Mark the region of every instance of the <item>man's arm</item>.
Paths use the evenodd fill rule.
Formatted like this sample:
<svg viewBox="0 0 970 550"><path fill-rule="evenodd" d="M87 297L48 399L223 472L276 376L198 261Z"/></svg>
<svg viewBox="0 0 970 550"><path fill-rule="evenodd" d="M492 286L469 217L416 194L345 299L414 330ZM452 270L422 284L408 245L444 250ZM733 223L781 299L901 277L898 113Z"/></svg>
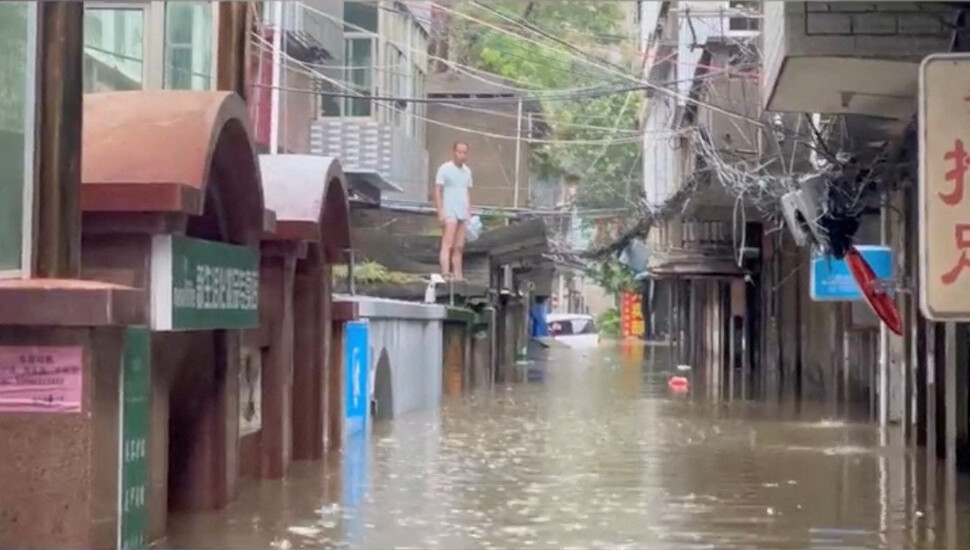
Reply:
<svg viewBox="0 0 970 550"><path fill-rule="evenodd" d="M439 168L435 179L433 197L434 204L439 220L443 221L444 217L443 206L443 192L444 182L441 168Z"/></svg>
<svg viewBox="0 0 970 550"><path fill-rule="evenodd" d="M473 179L470 173L469 178L468 185L466 188L466 210L469 217L472 215L472 205L471 200L470 191L473 185Z"/></svg>

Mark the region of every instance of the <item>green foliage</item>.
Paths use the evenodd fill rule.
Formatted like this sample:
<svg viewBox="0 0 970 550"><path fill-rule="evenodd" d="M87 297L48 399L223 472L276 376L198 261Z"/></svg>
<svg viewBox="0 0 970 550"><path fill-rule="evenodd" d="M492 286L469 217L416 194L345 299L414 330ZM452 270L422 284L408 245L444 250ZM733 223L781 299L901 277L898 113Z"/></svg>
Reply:
<svg viewBox="0 0 970 550"><path fill-rule="evenodd" d="M624 292L636 291L639 285L635 278L635 273L626 266L618 261L614 258L609 258L589 269L586 273L593 281L607 292L613 296L618 296Z"/></svg>
<svg viewBox="0 0 970 550"><path fill-rule="evenodd" d="M610 308L601 314L597 320L597 324L600 334L605 337L617 338L620 337L620 330L621 318L619 310L616 308Z"/></svg>
<svg viewBox="0 0 970 550"><path fill-rule="evenodd" d="M538 93L581 88L604 89L630 86L632 82L614 73L627 66L626 73L632 75L639 66L635 59L635 41L624 37L629 34L621 3L562 1L500 1L487 4L507 18L469 1L458 3L460 11L518 36L457 16L452 19L451 46L457 61L508 77L516 86L534 89ZM534 174L542 178L576 177L579 181L577 201L582 208L627 206L641 187L641 145L637 143L610 143L617 136L630 137L639 126L638 118L643 100L643 92L638 90L626 93L593 96L581 91L569 100L542 101L542 115L553 131L549 139L598 141L590 144L562 143L534 144L529 164ZM611 68L600 59L620 52L623 60ZM568 46L527 29L522 25L531 25L557 38Z"/></svg>
<svg viewBox="0 0 970 550"><path fill-rule="evenodd" d="M354 282L364 284L378 284L382 283L399 284L404 284L414 282L420 280L417 276L410 274L401 272L391 271L384 266L376 262L363 262L354 265ZM335 286L347 280L348 276L348 267L344 265L338 265L333 268L333 275Z"/></svg>

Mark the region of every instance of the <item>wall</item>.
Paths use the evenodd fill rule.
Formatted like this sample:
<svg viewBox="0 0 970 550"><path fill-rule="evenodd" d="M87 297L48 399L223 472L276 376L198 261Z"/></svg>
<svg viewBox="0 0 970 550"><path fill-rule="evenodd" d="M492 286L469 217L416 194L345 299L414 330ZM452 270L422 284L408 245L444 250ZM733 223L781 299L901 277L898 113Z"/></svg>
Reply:
<svg viewBox="0 0 970 550"><path fill-rule="evenodd" d="M645 126L643 167L645 200L649 205L662 205L680 185L680 171L681 157L679 147L679 140L668 132L673 128L675 111L674 100L665 94L656 93L647 99L647 117ZM665 76L673 76L673 72L667 72Z"/></svg>
<svg viewBox="0 0 970 550"><path fill-rule="evenodd" d="M317 109L316 103L317 96L297 90L307 90L313 88L313 79L306 73L306 69L288 65L285 74L284 86L293 90L281 93L280 118L280 146L285 153L296 154L310 153L310 123L315 118Z"/></svg>
<svg viewBox="0 0 970 550"><path fill-rule="evenodd" d="M119 328L91 329L4 327L0 334L0 345L45 345L83 347L81 414L6 413L0 416L0 475L5 481L0 497L0 547L15 548L29 545L39 548L77 547L112 548L117 539L118 520L117 511L119 459L119 403L123 339L122 332Z"/></svg>
<svg viewBox="0 0 970 550"><path fill-rule="evenodd" d="M378 360L385 350L390 363L393 397L393 418L414 411L435 409L440 405L442 392L442 322L437 320L371 318L370 323L371 367L371 391L375 393L374 382Z"/></svg>

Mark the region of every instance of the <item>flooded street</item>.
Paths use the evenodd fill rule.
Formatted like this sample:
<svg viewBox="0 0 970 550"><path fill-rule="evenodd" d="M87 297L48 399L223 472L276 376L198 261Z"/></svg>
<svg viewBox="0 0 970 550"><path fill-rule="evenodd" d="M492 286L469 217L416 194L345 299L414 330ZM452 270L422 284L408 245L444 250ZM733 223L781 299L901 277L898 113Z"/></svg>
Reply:
<svg viewBox="0 0 970 550"><path fill-rule="evenodd" d="M650 548L930 548L965 546L970 540L966 518L965 487L944 483L942 470L924 468L921 450L907 450L898 442L882 448L878 429L867 423L835 420L821 407L741 402L712 404L697 396L670 394L666 361L645 360L642 350L613 347L589 352L557 350L549 361L534 366L529 382L448 400L440 411L410 415L374 427L371 439L354 441L326 463L296 464L287 480L244 484L239 500L222 512L173 518L164 547L193 548Z"/></svg>

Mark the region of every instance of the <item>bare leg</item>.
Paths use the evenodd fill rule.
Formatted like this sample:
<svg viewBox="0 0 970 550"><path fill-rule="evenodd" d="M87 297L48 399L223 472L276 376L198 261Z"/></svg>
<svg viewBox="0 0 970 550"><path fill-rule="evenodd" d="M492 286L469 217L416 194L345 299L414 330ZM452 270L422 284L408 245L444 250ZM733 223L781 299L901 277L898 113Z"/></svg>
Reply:
<svg viewBox="0 0 970 550"><path fill-rule="evenodd" d="M439 256L440 267L442 276L447 277L451 272L451 267L450 265L451 253L456 235L457 223L454 219L447 219L444 223Z"/></svg>
<svg viewBox="0 0 970 550"><path fill-rule="evenodd" d="M459 280L463 280L463 253L466 237L466 222L458 222L455 231L452 247L451 260L454 270L455 278Z"/></svg>

